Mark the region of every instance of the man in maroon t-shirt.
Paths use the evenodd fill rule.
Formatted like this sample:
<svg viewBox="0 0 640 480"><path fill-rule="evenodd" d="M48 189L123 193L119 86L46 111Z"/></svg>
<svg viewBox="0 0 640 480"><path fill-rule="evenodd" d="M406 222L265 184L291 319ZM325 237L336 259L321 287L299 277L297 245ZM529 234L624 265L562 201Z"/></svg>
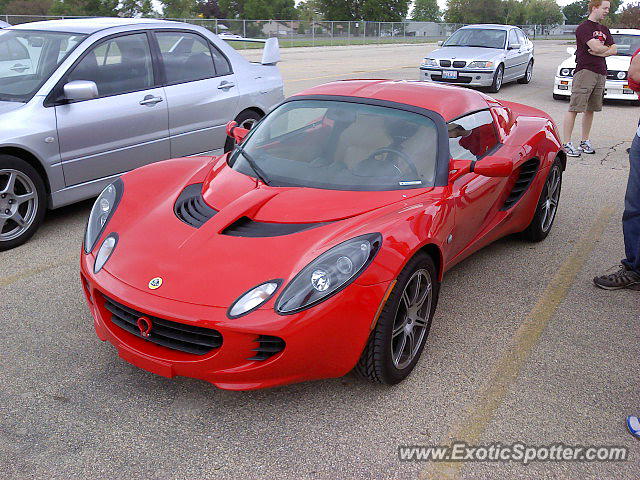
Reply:
<svg viewBox="0 0 640 480"><path fill-rule="evenodd" d="M568 156L579 157L581 153L593 154L595 151L589 139L590 132L593 121L593 112L601 111L607 72L607 67L605 57L616 54L617 50L610 32L607 27L599 23L609 13L610 1L606 0L589 0L589 18L579 25L576 31L576 68L574 72L569 110L565 115L564 124L565 150ZM582 140L578 146L574 145L571 139L577 113L583 113L582 124Z"/></svg>

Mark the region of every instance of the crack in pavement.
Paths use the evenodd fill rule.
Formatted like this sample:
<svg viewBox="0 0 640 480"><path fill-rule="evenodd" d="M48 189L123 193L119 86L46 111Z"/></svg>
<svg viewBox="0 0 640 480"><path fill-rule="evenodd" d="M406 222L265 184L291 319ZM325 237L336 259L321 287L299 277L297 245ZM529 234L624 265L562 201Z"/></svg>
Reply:
<svg viewBox="0 0 640 480"><path fill-rule="evenodd" d="M609 150L603 158L601 159L600 164L604 166L604 163L612 153L617 152L616 148L629 142L625 141L622 141L610 147L609 146Z"/></svg>

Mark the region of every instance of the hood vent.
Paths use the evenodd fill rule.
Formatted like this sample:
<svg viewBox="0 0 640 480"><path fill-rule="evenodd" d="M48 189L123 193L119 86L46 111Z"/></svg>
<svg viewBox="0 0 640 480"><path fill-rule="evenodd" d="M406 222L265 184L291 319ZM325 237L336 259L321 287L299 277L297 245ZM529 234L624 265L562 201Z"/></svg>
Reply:
<svg viewBox="0 0 640 480"><path fill-rule="evenodd" d="M501 210L507 210L517 203L527 190L535 177L540 163L538 159L534 158L523 163L521 167L516 181L509 196L505 202Z"/></svg>
<svg viewBox="0 0 640 480"><path fill-rule="evenodd" d="M268 359L284 350L285 346L285 341L280 337L264 335L259 335L255 341L258 343L258 347L251 350L257 353L247 360L258 361L263 361Z"/></svg>
<svg viewBox="0 0 640 480"><path fill-rule="evenodd" d="M176 201L174 208L174 212L178 219L187 224L195 228L199 228L207 221L215 215L217 211L206 204L201 193L203 183L188 185L182 192Z"/></svg>
<svg viewBox="0 0 640 480"><path fill-rule="evenodd" d="M330 222L288 224L282 223L262 222L254 221L247 217L242 217L222 231L222 235L257 238L264 237L274 237L287 235L318 227L325 225Z"/></svg>

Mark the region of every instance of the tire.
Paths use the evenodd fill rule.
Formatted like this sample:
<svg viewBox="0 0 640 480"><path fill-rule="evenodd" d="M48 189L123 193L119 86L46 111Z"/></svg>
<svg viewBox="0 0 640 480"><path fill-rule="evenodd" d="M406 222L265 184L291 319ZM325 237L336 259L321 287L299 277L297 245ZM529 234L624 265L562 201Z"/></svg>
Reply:
<svg viewBox="0 0 640 480"><path fill-rule="evenodd" d="M239 127L250 129L264 116L253 110L245 110L238 115L235 119ZM234 147L234 141L232 138L228 137L225 142L224 151L225 153L231 151Z"/></svg>
<svg viewBox="0 0 640 480"><path fill-rule="evenodd" d="M534 61L531 59L528 64L527 68L523 77L519 79L518 78L518 83L521 84L529 84L532 78Z"/></svg>
<svg viewBox="0 0 640 480"><path fill-rule="evenodd" d="M407 263L399 275L395 286L383 308L375 328L372 332L355 368L356 373L362 377L375 382L390 385L398 383L405 379L411 372L419 359L428 336L438 299L440 284L437 280L437 272L432 258L424 253L419 253ZM407 316L407 301L411 304L415 310L411 318ZM423 290L426 285L430 285L429 291ZM415 288L419 278L421 286ZM424 301L419 302L424 295Z"/></svg>
<svg viewBox="0 0 640 480"><path fill-rule="evenodd" d="M494 75L493 83L488 89L489 93L498 93L502 86L503 81L504 77L504 65L500 64Z"/></svg>
<svg viewBox="0 0 640 480"><path fill-rule="evenodd" d="M35 169L29 164L20 158L9 155L0 155L0 251L14 248L26 242L35 232L43 221L46 211L46 190L43 180Z"/></svg>
<svg viewBox="0 0 640 480"><path fill-rule="evenodd" d="M553 93L553 99L556 100L560 100L565 101L570 97L566 96Z"/></svg>
<svg viewBox="0 0 640 480"><path fill-rule="evenodd" d="M551 167L535 211L534 217L529 225L521 234L522 238L531 242L539 242L545 239L550 232L554 222L559 204L562 182L562 166L560 161L557 157ZM555 199L555 204L550 200Z"/></svg>

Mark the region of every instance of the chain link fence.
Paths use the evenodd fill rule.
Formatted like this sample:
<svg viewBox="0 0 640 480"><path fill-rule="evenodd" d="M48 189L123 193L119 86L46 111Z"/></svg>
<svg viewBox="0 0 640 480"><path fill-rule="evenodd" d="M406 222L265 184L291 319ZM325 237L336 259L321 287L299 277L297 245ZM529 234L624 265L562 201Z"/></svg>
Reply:
<svg viewBox="0 0 640 480"><path fill-rule="evenodd" d="M170 20L180 21L202 26L217 34L260 39L278 36L281 47L312 46L330 46L368 44L403 43L419 43L434 42L446 38L464 24L424 22L324 21L282 20L250 20L228 19L175 18ZM573 39L576 25L521 25L522 30L532 39ZM88 17L0 15L1 19L13 25L37 21L70 18L86 18Z"/></svg>

